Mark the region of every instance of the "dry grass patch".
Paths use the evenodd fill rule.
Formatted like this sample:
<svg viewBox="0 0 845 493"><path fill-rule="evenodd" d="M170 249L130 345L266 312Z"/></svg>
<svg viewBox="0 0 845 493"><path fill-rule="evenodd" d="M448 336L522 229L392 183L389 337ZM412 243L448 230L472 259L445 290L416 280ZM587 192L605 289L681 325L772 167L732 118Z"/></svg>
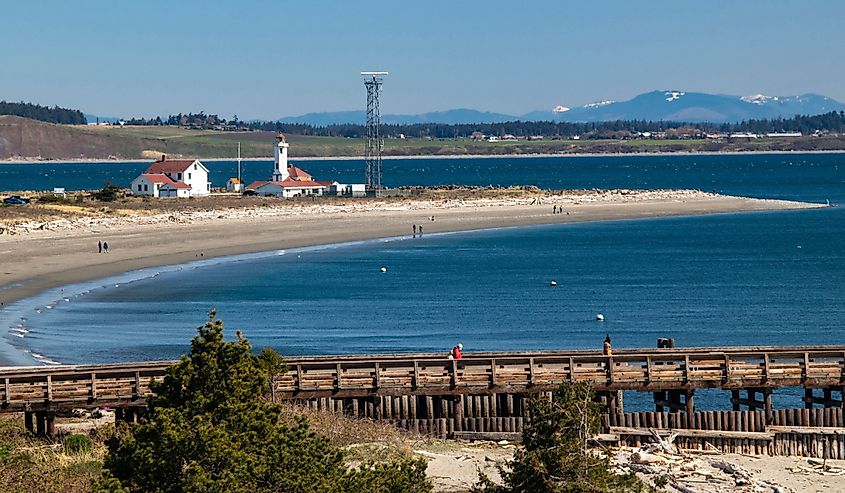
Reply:
<svg viewBox="0 0 845 493"><path fill-rule="evenodd" d="M23 428L20 416L0 418L0 491L7 492L34 493L80 493L90 491L91 483L100 477L103 459L106 453L106 448L103 444L105 436L98 434L92 437L88 435L65 435L52 440L35 438Z"/></svg>
<svg viewBox="0 0 845 493"><path fill-rule="evenodd" d="M422 439L398 429L391 424L362 418L358 419L325 410L315 410L299 404L285 403L285 415L292 425L298 418L305 418L315 432L329 439L333 445L343 449L347 452L347 459L353 464L369 461L383 462L413 457L414 441Z"/></svg>

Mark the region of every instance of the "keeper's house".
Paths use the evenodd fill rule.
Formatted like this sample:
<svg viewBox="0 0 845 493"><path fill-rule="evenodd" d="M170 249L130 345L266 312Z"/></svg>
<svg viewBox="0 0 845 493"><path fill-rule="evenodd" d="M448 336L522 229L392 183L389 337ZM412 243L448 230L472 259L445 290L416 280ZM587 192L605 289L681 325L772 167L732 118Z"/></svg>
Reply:
<svg viewBox="0 0 845 493"><path fill-rule="evenodd" d="M163 155L161 159L151 164L146 171L131 182L131 189L133 194L161 198L170 197L179 198L209 195L211 186L208 180L208 169L198 160L185 159L175 160L169 160Z"/></svg>

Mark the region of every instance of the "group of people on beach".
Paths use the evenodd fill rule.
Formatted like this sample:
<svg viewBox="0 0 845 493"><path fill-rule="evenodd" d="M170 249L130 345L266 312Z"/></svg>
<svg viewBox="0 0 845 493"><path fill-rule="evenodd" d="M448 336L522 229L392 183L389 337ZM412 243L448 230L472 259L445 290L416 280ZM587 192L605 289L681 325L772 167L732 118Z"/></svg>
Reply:
<svg viewBox="0 0 845 493"><path fill-rule="evenodd" d="M107 241L98 241L98 253L108 253L109 251L109 246Z"/></svg>
<svg viewBox="0 0 845 493"><path fill-rule="evenodd" d="M553 206L553 214L562 214L564 211L562 206L554 205ZM567 215L569 215L569 212L566 212Z"/></svg>
<svg viewBox="0 0 845 493"><path fill-rule="evenodd" d="M423 234L423 226L421 225L413 224L412 227L413 232L413 236L416 237L418 233L421 237ZM435 216L431 215L429 219L433 222L434 220L435 222Z"/></svg>

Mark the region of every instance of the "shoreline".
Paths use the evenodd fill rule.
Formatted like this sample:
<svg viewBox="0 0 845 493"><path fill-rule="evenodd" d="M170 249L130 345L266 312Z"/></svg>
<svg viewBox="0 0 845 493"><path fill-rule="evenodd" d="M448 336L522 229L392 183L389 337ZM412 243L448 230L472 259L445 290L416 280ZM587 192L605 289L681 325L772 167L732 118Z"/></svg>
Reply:
<svg viewBox="0 0 845 493"><path fill-rule="evenodd" d="M537 206L514 200L409 201L406 205L386 202L366 207L329 207L292 204L273 209L238 210L226 217L221 210L190 214L191 219L168 217L157 221L127 218L38 230L21 234L0 236L0 252L7 262L0 276L0 301L9 304L55 287L102 278L144 268L186 263L195 260L404 236L410 234L411 224L423 224L427 233L457 232L510 227L666 217L826 208L825 204L719 195L696 191L636 191L634 200L622 195L615 202L605 190L592 199L571 200L546 197ZM97 254L97 240L103 238L111 244L110 254ZM549 205L564 204L568 214L552 214Z"/></svg>
<svg viewBox="0 0 845 493"><path fill-rule="evenodd" d="M151 268L179 265L197 261L212 261L217 258L409 236L412 224L424 225L426 234L462 232L500 228L669 217L825 208L824 204L716 195L698 191L673 190L626 193L596 192L588 196L549 196L533 205L524 199L380 202L339 207L293 204L280 207L192 212L184 216L160 218L104 218L98 221L67 223L58 228L44 228L0 237L0 253L5 261L0 274L0 309L12 313L20 307L17 302L36 297L65 286L75 285ZM98 254L98 240L106 240L111 245L109 254ZM567 214L552 214L552 205L564 207ZM13 363L0 354L0 365ZM7 335L12 327L0 328Z"/></svg>
<svg viewBox="0 0 845 493"><path fill-rule="evenodd" d="M718 155L730 156L743 155L804 155L827 154L845 154L845 149L839 150L797 150L715 151L636 152L626 153L541 153L515 154L464 154L383 156L382 160L413 160L436 159L531 158L583 158L606 157L614 158L629 157L713 156ZM87 163L94 164L117 163L150 163L153 159L129 159L40 159L0 159L0 166L8 164L78 164ZM332 161L365 160L363 156L290 156L291 161ZM236 157L200 157L195 159L207 161L236 161ZM274 156L242 158L241 161L253 162L272 161Z"/></svg>

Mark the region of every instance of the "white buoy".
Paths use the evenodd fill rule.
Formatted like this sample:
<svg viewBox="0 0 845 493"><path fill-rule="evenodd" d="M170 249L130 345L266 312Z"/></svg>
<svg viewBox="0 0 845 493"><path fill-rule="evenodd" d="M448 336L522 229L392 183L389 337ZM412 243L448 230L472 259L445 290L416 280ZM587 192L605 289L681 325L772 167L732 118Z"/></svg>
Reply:
<svg viewBox="0 0 845 493"><path fill-rule="evenodd" d="M604 321L604 315L600 313L596 315L596 320L599 321Z"/></svg>
<svg viewBox="0 0 845 493"><path fill-rule="evenodd" d="M387 272L387 268L383 266L383 267L380 268L380 271L383 273Z"/></svg>
<svg viewBox="0 0 845 493"><path fill-rule="evenodd" d="M549 285L552 287L556 287L557 286L557 282L555 280L551 280L553 281L550 281Z"/></svg>

